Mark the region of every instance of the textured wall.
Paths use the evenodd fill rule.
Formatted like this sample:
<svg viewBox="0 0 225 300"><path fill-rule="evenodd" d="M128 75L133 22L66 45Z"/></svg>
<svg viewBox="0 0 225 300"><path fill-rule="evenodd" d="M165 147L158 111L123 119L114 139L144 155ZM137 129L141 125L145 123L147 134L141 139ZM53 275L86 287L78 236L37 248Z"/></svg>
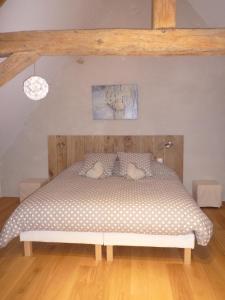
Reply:
<svg viewBox="0 0 225 300"><path fill-rule="evenodd" d="M201 57L154 58L94 57L84 58L84 64L77 63L77 57L58 57L54 58L42 58L36 66L37 72L48 80L50 84L50 92L48 98L38 103L33 103L26 98L22 91L22 84L24 79L32 74L32 66L0 89L0 153L3 195L18 195L18 183L22 178L47 176L47 134L181 134L185 135L184 172L184 183L190 191L191 180L201 178L214 178L225 184L225 170L224 166L225 148L224 130L225 126L225 87L224 83L225 73L225 57ZM120 27L148 27L150 23L150 6L149 1L143 0L105 1L101 0L65 1L54 0L42 1L25 0L17 1L8 0L0 11L0 31L61 28ZM137 83L139 87L139 118L135 121L93 121L91 113L91 84L111 84L113 83ZM220 25L224 21L216 17L216 12L211 8L213 18L205 20L204 16L208 14L206 2L198 0L195 10L188 1L178 1L178 20L180 27L191 26L213 26L215 21ZM200 15L200 6L204 12ZM219 11L218 5L213 6Z"/></svg>

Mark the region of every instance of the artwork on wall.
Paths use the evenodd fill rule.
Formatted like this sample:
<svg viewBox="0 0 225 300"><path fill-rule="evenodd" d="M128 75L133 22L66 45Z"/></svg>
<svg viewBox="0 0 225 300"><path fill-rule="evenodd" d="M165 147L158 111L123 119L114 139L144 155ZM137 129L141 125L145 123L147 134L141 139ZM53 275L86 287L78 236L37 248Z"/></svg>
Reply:
<svg viewBox="0 0 225 300"><path fill-rule="evenodd" d="M133 84L124 84L120 85L101 85L92 87L92 91L93 119L95 120L112 119L110 120L127 119L137 119L138 109L138 89L137 85Z"/></svg>

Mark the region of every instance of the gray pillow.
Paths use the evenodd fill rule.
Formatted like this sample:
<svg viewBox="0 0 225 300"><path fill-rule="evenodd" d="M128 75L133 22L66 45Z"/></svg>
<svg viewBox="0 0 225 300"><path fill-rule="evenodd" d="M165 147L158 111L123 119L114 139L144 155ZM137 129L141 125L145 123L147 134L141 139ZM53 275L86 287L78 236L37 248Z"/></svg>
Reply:
<svg viewBox="0 0 225 300"><path fill-rule="evenodd" d="M151 160L152 154L150 153L139 153L123 152L119 152L116 154L118 154L120 165L120 176L127 176L127 172L128 164L130 163L134 164L137 168L141 169L145 172L146 176L152 176L151 167Z"/></svg>
<svg viewBox="0 0 225 300"><path fill-rule="evenodd" d="M120 164L119 159L116 159L114 165L112 172L112 175L115 176L121 176L120 173Z"/></svg>
<svg viewBox="0 0 225 300"><path fill-rule="evenodd" d="M113 168L117 155L116 153L88 153L90 154L86 154L84 164L80 172L79 171L79 175L85 176L88 171L92 168L94 167L94 166L97 162L101 162L102 165L104 169L103 176L101 177L104 177L111 176Z"/></svg>

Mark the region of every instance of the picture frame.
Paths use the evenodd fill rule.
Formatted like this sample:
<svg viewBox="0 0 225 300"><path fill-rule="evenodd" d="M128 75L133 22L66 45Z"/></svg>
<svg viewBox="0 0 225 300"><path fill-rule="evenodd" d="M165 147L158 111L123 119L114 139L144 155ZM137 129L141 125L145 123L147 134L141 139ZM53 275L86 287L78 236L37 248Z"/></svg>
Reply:
<svg viewBox="0 0 225 300"><path fill-rule="evenodd" d="M138 115L138 86L135 84L116 84L114 85L98 85L92 86L92 104L93 120L132 120L137 119Z"/></svg>

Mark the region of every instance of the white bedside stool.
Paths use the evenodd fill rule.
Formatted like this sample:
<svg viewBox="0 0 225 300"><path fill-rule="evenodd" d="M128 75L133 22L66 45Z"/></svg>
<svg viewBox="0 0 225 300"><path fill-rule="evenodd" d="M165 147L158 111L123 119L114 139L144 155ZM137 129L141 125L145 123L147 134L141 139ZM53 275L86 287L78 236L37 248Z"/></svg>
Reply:
<svg viewBox="0 0 225 300"><path fill-rule="evenodd" d="M20 182L19 186L20 198L20 202L21 202L30 195L38 189L49 181L49 179L47 178L28 178L30 179L26 179Z"/></svg>
<svg viewBox="0 0 225 300"><path fill-rule="evenodd" d="M192 189L193 197L197 202L200 208L201 207L221 207L222 203L222 187L217 181L213 180L194 180L192 184Z"/></svg>

